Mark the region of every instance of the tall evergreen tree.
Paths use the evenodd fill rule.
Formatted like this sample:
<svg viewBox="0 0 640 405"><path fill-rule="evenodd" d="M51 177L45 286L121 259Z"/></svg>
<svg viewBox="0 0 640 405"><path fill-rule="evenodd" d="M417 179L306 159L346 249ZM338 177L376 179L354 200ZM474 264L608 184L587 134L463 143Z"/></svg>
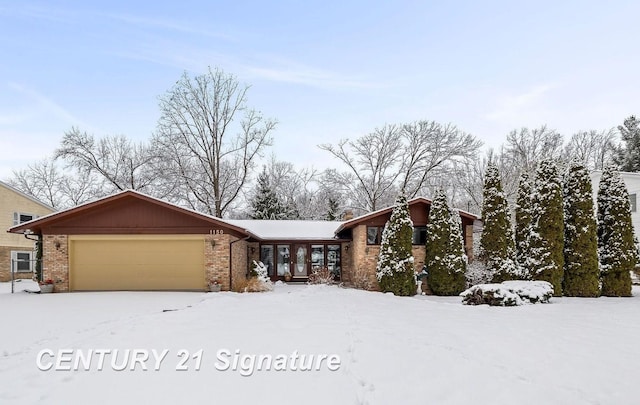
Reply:
<svg viewBox="0 0 640 405"><path fill-rule="evenodd" d="M564 271L564 221L562 188L561 179L556 164L550 160L542 160L539 165L536 173L532 203L531 231L529 237L529 245L530 253L528 261L528 271L533 280L543 280L549 282L553 285L555 296L562 296L562 283Z"/></svg>
<svg viewBox="0 0 640 405"><path fill-rule="evenodd" d="M634 115L632 115L625 119L623 125L617 127L620 132L621 137L625 144L623 147L618 148L617 155L615 158L615 163L618 164L622 171L636 172L640 171L640 121L638 121Z"/></svg>
<svg viewBox="0 0 640 405"><path fill-rule="evenodd" d="M328 207L327 208L327 212L325 216L325 220L330 221L336 221L340 219L339 207L339 203L337 198L332 197L328 197L327 203Z"/></svg>
<svg viewBox="0 0 640 405"><path fill-rule="evenodd" d="M597 247L596 222L594 214L592 187L588 171L585 166L578 162L572 162L569 166L566 174L563 188L564 202L564 216L565 220L564 233L564 268L563 291L565 296L596 297L600 295Z"/></svg>
<svg viewBox="0 0 640 405"><path fill-rule="evenodd" d="M265 167L257 179L258 188L251 202L252 213L250 218L255 219L278 220L287 219L287 209L280 201L270 184L269 177Z"/></svg>
<svg viewBox="0 0 640 405"><path fill-rule="evenodd" d="M519 180L515 210L515 238L516 262L524 279L528 278L527 261L530 253L529 250L528 240L531 226L532 185L529 176L526 172L522 172Z"/></svg>
<svg viewBox="0 0 640 405"><path fill-rule="evenodd" d="M412 251L413 224L411 220L406 196L402 194L397 197L389 220L384 228L376 270L376 274L381 291L390 292L400 296L411 296L416 294L417 289Z"/></svg>
<svg viewBox="0 0 640 405"><path fill-rule="evenodd" d="M607 296L631 296L631 282L630 271L634 270L637 260L637 254L634 243L634 235L631 220L629 196L620 174L611 167L607 167L603 172L598 189L598 207L597 211L598 221L597 229L598 243L598 249L601 265L602 295Z"/></svg>
<svg viewBox="0 0 640 405"><path fill-rule="evenodd" d="M448 206L445 194L439 189L430 208L427 230L426 253L425 261L428 271L427 282L433 293L437 295L457 295L465 289L466 283L465 275L466 265L466 258L462 244L461 225L453 218Z"/></svg>
<svg viewBox="0 0 640 405"><path fill-rule="evenodd" d="M494 282L500 282L517 278L515 262L514 263L515 248L507 201L503 192L498 168L494 164L489 164L486 170L483 194L482 217L484 225L480 243L485 258L487 271L491 274Z"/></svg>

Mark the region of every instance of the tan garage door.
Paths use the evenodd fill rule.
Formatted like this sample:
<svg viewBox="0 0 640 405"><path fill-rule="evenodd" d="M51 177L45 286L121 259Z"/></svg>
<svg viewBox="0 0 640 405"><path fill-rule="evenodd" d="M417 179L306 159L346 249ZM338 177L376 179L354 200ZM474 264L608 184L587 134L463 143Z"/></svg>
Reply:
<svg viewBox="0 0 640 405"><path fill-rule="evenodd" d="M70 286L72 291L116 290L205 290L204 263L204 239L200 236L175 236L171 237L129 236L117 236L91 237L79 236L70 238Z"/></svg>

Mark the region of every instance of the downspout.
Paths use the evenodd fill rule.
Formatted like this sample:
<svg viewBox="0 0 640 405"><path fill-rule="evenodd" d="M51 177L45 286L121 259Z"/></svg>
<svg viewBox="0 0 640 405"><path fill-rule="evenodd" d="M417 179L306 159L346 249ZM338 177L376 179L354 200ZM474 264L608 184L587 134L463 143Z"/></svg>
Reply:
<svg viewBox="0 0 640 405"><path fill-rule="evenodd" d="M229 291L232 291L232 284L233 264L233 244L237 242L244 241L248 240L251 236L247 236L247 237L230 242L229 247L229 256L230 254L229 261Z"/></svg>
<svg viewBox="0 0 640 405"><path fill-rule="evenodd" d="M23 233L23 236L27 239L36 242L36 269L35 269L38 281L42 281L43 277L42 276L42 266L43 244L42 235L37 235L37 238L35 239L28 237L32 234Z"/></svg>

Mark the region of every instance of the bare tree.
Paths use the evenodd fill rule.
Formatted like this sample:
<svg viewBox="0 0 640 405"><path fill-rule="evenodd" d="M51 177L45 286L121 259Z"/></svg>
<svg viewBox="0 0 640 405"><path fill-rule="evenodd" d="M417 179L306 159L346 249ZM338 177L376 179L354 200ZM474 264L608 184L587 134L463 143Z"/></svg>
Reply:
<svg viewBox="0 0 640 405"><path fill-rule="evenodd" d="M404 140L403 159L401 170L402 178L401 187L411 199L422 192L430 176L434 176L434 172L439 171L443 174L454 172L456 167L468 164L476 155L482 143L470 134L462 132L455 126L451 124L442 125L433 121L418 121L403 125L401 133Z"/></svg>
<svg viewBox="0 0 640 405"><path fill-rule="evenodd" d="M267 146L271 145L270 132L276 127L276 121L264 118L260 113L246 106L248 86L241 86L235 77L219 69L209 69L207 73L191 78L186 72L168 92L160 98L160 117L157 130L153 140L154 146L160 157L158 169L172 177L167 180L177 185L173 199L196 209L221 217L237 198L248 181L256 159Z"/></svg>
<svg viewBox="0 0 640 405"><path fill-rule="evenodd" d="M613 162L614 157L616 153L616 140L618 136L618 131L614 128L610 128L612 129L599 131L594 130L584 131L580 131L572 135L565 147L565 156L570 159L576 159L583 163L588 169L597 170L604 170L604 167Z"/></svg>
<svg viewBox="0 0 640 405"><path fill-rule="evenodd" d="M322 144L320 148L329 152L345 164L349 170L345 173L341 173L336 180L345 189L352 200L351 207L357 210L371 211L392 203L396 194L401 190L405 191L409 197L414 197L435 184L433 180L452 172L456 166L470 161L476 154L481 145L480 141L449 124L445 125L430 121L417 121L400 126L387 125L353 141L343 140L336 145Z"/></svg>
<svg viewBox="0 0 640 405"><path fill-rule="evenodd" d="M155 157L150 151L149 147L142 143L136 144L124 136L109 136L98 139L91 135L74 127L64 135L61 145L55 152L54 157L65 159L68 167L98 175L105 180L108 190L106 191L131 189L152 192L153 184L157 178L151 171L153 161Z"/></svg>
<svg viewBox="0 0 640 405"><path fill-rule="evenodd" d="M18 189L57 209L63 209L78 205L105 195L103 181L85 170L75 171L64 170L59 167L54 159L46 158L28 165L25 169L13 171L13 178L9 179L9 183Z"/></svg>
<svg viewBox="0 0 640 405"><path fill-rule="evenodd" d="M401 128L395 125L387 125L377 128L371 133L352 141L345 139L340 141L336 146L328 144L319 145L320 148L329 152L341 161L348 167L350 176L343 176L343 186L349 190L353 200L354 208L374 211L378 209L381 202L393 201L393 194L394 185L401 174L403 141L400 134Z"/></svg>
<svg viewBox="0 0 640 405"><path fill-rule="evenodd" d="M561 160L563 149L563 136L560 134L544 125L539 128L532 129L526 128L511 131L507 136L506 144L504 150L508 163L513 167L519 168L518 178L520 171L525 171L531 175L536 168L538 163L544 159L552 159Z"/></svg>

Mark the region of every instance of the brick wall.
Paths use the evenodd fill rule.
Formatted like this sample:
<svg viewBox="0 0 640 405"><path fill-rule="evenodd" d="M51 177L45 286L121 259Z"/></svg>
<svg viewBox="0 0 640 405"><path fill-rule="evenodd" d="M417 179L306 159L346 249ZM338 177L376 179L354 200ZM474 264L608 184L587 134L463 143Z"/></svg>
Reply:
<svg viewBox="0 0 640 405"><path fill-rule="evenodd" d="M206 235L204 240L205 270L205 276L207 284L213 280L217 280L222 286L222 290L229 290L229 267L230 263L229 258L229 244L232 239L231 235L225 234L217 234L213 235Z"/></svg>
<svg viewBox="0 0 640 405"><path fill-rule="evenodd" d="M0 246L0 282L6 282L11 280L11 268L12 262L11 253L12 251L29 252L33 250L33 246L29 248L22 246ZM15 279L31 279L35 273L31 272L17 272L13 274ZM35 251L33 251L33 258L35 261ZM33 264L33 268L35 268L35 264Z"/></svg>
<svg viewBox="0 0 640 405"><path fill-rule="evenodd" d="M349 271L349 281L353 283L357 283L357 278L366 278L372 287L371 290L378 290L378 285L375 273L376 265L379 252L379 246L371 245L366 244L366 225L358 225L353 230L353 240L351 244L352 256L351 255L352 262Z"/></svg>
<svg viewBox="0 0 640 405"><path fill-rule="evenodd" d="M349 267L345 272L345 280L352 283L357 281L356 278L366 277L371 285L373 286L372 290L378 290L378 285L376 275L376 268L380 247L379 245L366 245L366 226L361 225L353 228L353 240L351 250L351 255L348 255L352 262ZM426 246L414 245L412 248L412 253L414 257L415 269L420 272L424 263L426 252Z"/></svg>
<svg viewBox="0 0 640 405"><path fill-rule="evenodd" d="M68 241L67 235L44 235L43 240L43 279L52 279L54 282L54 292L65 292L69 291L69 264Z"/></svg>
<svg viewBox="0 0 640 405"><path fill-rule="evenodd" d="M235 283L235 280L245 279L249 269L250 263L248 260L248 255L247 242L243 240L240 240L232 244L232 266L231 270L232 274L232 278Z"/></svg>

